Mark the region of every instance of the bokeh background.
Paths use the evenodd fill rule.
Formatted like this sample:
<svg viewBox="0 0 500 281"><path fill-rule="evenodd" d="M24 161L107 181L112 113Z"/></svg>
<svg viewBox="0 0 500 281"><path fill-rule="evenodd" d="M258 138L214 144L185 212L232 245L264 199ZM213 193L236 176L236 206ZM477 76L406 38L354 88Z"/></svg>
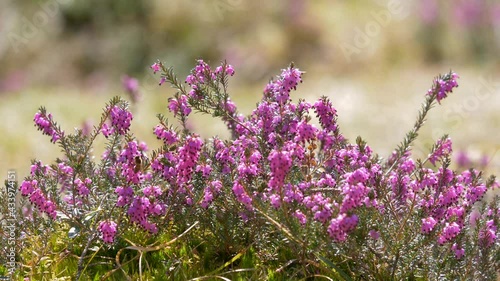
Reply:
<svg viewBox="0 0 500 281"><path fill-rule="evenodd" d="M162 0L141 1L131 0L1 0L0 5L0 129L4 134L0 141L0 172L6 176L8 169L16 169L20 179L29 173L30 159L37 158L47 163L62 155L54 145L33 126L32 118L39 106L45 105L65 131L96 124L105 102L117 94L130 99L122 81L130 77L137 79L140 98L133 106L134 120L132 131L154 149L158 145L152 133L157 113L166 113L167 100L174 92L167 86L158 86L158 75L154 76L148 67L158 59L175 68L180 78L184 79L199 57L215 65L225 59L236 68L236 75L230 80L230 90L240 112L248 115L258 101L267 82L291 62L305 72L304 82L293 95L294 99L303 98L312 101L323 95L330 97L338 111L341 130L351 141L360 134L382 157L387 157L412 126L425 94L437 74L454 70L461 76L459 88L440 106L432 111L414 150L417 157L425 156L433 142L447 132L453 140L456 157L463 152L477 165L488 165L489 171L499 174L500 170L500 121L498 109L500 105L500 2L491 0L383 0L361 1L253 0ZM223 124L206 116L193 116L191 127L206 138L215 135L228 136Z"/></svg>

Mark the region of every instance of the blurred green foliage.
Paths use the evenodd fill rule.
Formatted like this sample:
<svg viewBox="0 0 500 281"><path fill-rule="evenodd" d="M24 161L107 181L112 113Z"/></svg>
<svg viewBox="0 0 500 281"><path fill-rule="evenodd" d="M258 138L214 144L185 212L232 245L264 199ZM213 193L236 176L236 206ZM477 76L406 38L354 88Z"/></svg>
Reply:
<svg viewBox="0 0 500 281"><path fill-rule="evenodd" d="M11 72L21 70L29 77L28 85L49 85L80 82L96 76L113 78L123 73L140 77L145 76L146 69L157 57L185 68L198 58L214 62L227 59L238 68L245 64L244 73L251 81L269 76L291 60L305 67L327 69L335 73L356 72L373 63L381 67L424 62L434 64L447 63L488 64L499 50L500 40L500 5L487 0L459 1L453 5L443 0L409 1L392 0L382 1L317 1L293 0L266 1L216 0L204 1L186 0L149 1L127 0L123 1L105 0L76 1L68 0L11 1L1 3L2 13L11 15L0 18L0 37L3 38L0 49L0 57L6 66L0 70L3 79L8 78ZM349 58L342 46L344 44L360 50Z"/></svg>

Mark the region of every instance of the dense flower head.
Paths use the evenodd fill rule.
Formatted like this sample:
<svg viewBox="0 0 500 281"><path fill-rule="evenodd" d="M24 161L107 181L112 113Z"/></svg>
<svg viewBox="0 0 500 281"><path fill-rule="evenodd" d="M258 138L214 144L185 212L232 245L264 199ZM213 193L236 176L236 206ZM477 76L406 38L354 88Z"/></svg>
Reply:
<svg viewBox="0 0 500 281"><path fill-rule="evenodd" d="M148 219L152 216L159 216L164 214L165 210L165 206L162 204L145 196L136 196L133 200L128 209L127 213L131 221L142 227L145 230L155 235L158 231L157 225Z"/></svg>
<svg viewBox="0 0 500 281"><path fill-rule="evenodd" d="M223 183L218 180L213 180L215 181L210 182L210 184L205 187L204 192L203 201L202 199L201 205L203 208L207 208L215 198L221 191L223 186L222 184Z"/></svg>
<svg viewBox="0 0 500 281"><path fill-rule="evenodd" d="M143 191L144 196L148 196L157 197L161 195L162 193L161 189L159 186L155 186L149 185L144 188Z"/></svg>
<svg viewBox="0 0 500 281"><path fill-rule="evenodd" d="M28 197L31 203L37 207L39 211L45 213L52 219L56 219L57 214L56 211L56 206L54 202L48 199L42 191L39 186L39 182L36 180L24 180L20 186L20 190L22 195Z"/></svg>
<svg viewBox="0 0 500 281"><path fill-rule="evenodd" d="M436 143L434 151L429 155L429 160L434 166L438 160L450 156L452 152L452 142L450 138L445 138L447 139L441 139Z"/></svg>
<svg viewBox="0 0 500 281"><path fill-rule="evenodd" d="M351 231L358 225L359 219L357 215L348 216L344 213L333 219L332 219L328 227L328 233L334 240L338 242L344 242L347 238L347 234Z"/></svg>
<svg viewBox="0 0 500 281"><path fill-rule="evenodd" d="M186 137L184 145L178 149L178 162L176 166L177 176L177 185L180 187L184 187L188 186L191 179L195 170L197 162L198 161L203 144L203 140L197 135L194 135Z"/></svg>
<svg viewBox="0 0 500 281"><path fill-rule="evenodd" d="M248 194L244 188L244 187L240 182L236 181L233 186L232 189L233 192L239 202L247 207L247 209L251 210L253 209L252 202L253 200Z"/></svg>
<svg viewBox="0 0 500 281"><path fill-rule="evenodd" d="M170 98L169 101L169 105L168 107L171 112L176 116L180 114L184 116L188 116L191 112L191 108L189 105L188 101L188 97L184 95L182 95L178 98Z"/></svg>
<svg viewBox="0 0 500 281"><path fill-rule="evenodd" d="M422 227L421 229L422 233L427 234L428 234L433 231L435 226L436 226L437 222L436 221L433 217L428 217L423 219L422 220Z"/></svg>
<svg viewBox="0 0 500 281"><path fill-rule="evenodd" d="M285 150L277 151L279 150L273 150L269 155L268 159L270 164L271 178L269 182L269 187L272 189L277 189L284 185L285 178L288 172L292 165L292 156L290 152Z"/></svg>
<svg viewBox="0 0 500 281"><path fill-rule="evenodd" d="M465 254L465 249L461 247L456 243L454 243L451 248L452 251L454 252L456 259L462 259L462 258Z"/></svg>
<svg viewBox="0 0 500 281"><path fill-rule="evenodd" d="M337 129L336 119L337 113L336 109L333 107L331 102L325 97L323 97L315 103L313 107L316 113L322 128L328 132L335 132Z"/></svg>
<svg viewBox="0 0 500 281"><path fill-rule="evenodd" d="M338 204L332 201L332 199L328 197L325 197L321 192L317 192L313 194L305 197L304 197L301 203L313 213L313 219L317 221L322 223L326 223L333 215L334 211L338 210Z"/></svg>
<svg viewBox="0 0 500 281"><path fill-rule="evenodd" d="M370 193L372 193L372 188L369 187L370 184L369 181L372 176L372 171L367 169L363 167L355 170L352 172L344 174L345 181L341 186L341 191L344 196L342 202L340 209L341 212L347 212L353 209L364 205L368 207L372 206L376 206L376 198L370 198Z"/></svg>
<svg viewBox="0 0 500 281"><path fill-rule="evenodd" d="M195 67L192 71L190 75L187 76L186 81L189 85L203 84L209 81L206 80L208 79L215 80L216 76L215 72L212 71L210 67L207 63L200 59Z"/></svg>
<svg viewBox="0 0 500 281"><path fill-rule="evenodd" d="M434 80L434 84L430 90L429 88L428 95L433 96L435 95L437 101L440 103L441 100L447 97L447 95L453 91L453 88L458 87L457 79L460 77L456 74L457 73L451 72L445 75L441 76L440 76Z"/></svg>
<svg viewBox="0 0 500 281"><path fill-rule="evenodd" d="M46 114L39 111L35 114L34 118L35 126L45 135L51 136L51 142L55 143L56 141L60 139L63 132L59 133L56 129L52 119L52 113Z"/></svg>
<svg viewBox="0 0 500 281"><path fill-rule="evenodd" d="M100 233L101 237L104 242L108 244L112 244L114 242L115 236L117 232L117 224L113 221L101 221L99 225L98 229Z"/></svg>
<svg viewBox="0 0 500 281"><path fill-rule="evenodd" d="M483 197L487 190L486 186L483 184L479 184L477 185L472 185L467 191L465 197L467 201L467 205L470 206L471 206L478 201Z"/></svg>
<svg viewBox="0 0 500 281"><path fill-rule="evenodd" d="M115 193L117 193L119 197L118 197L116 205L120 207L122 207L131 203L133 198L134 192L134 191L131 187L127 187L117 186L115 189Z"/></svg>
<svg viewBox="0 0 500 281"><path fill-rule="evenodd" d="M264 95L279 104L284 104L288 102L290 98L290 92L292 89L296 89L297 84L302 82L302 76L303 72L296 68L292 66L288 67L290 68L283 69L281 75L275 81L271 81L266 87L264 91Z"/></svg>
<svg viewBox="0 0 500 281"><path fill-rule="evenodd" d="M495 224L494 220L487 220L485 226L480 230L479 234L479 238L480 242L483 246L487 248L491 247L496 240L497 238L497 227Z"/></svg>
<svg viewBox="0 0 500 281"><path fill-rule="evenodd" d="M221 140L217 138L214 138L213 142L213 146L216 153L215 158L221 167L222 173L226 174L230 173L231 170L236 161L234 156L237 152L237 151L236 147L226 144Z"/></svg>
<svg viewBox="0 0 500 281"><path fill-rule="evenodd" d="M146 147L143 146L137 143L137 141L129 141L120 152L117 162L117 167L123 177L125 177L128 182L135 183L139 183L143 181L145 175L141 169L138 162L142 162L142 157L144 157Z"/></svg>
<svg viewBox="0 0 500 281"><path fill-rule="evenodd" d="M76 178L74 182L76 189L77 193L82 196L87 196L89 193L90 184L92 183L92 180L88 178L86 178L83 182L80 178Z"/></svg>
<svg viewBox="0 0 500 281"><path fill-rule="evenodd" d="M28 196L29 195L35 191L35 188L37 188L38 182L37 180L27 180L23 181L20 187L21 194L24 196Z"/></svg>
<svg viewBox="0 0 500 281"><path fill-rule="evenodd" d="M295 138L294 137L294 141L298 142L302 142L311 141L315 139L316 139L317 131L318 131L316 127L312 124L308 124L307 122L300 122L297 126L297 134Z"/></svg>
<svg viewBox="0 0 500 281"><path fill-rule="evenodd" d="M250 150L250 148L248 148L249 150L248 155L242 155L240 154L241 159L240 163L237 167L237 170L240 177L246 177L257 176L261 171L260 162L262 158L262 157L261 153L257 150ZM246 153L241 153L244 154Z"/></svg>
<svg viewBox="0 0 500 281"><path fill-rule="evenodd" d="M177 134L174 130L165 128L163 125L157 125L154 129L154 133L157 137L159 139L163 140L165 144L167 144L171 145L176 143L180 140Z"/></svg>
<svg viewBox="0 0 500 281"><path fill-rule="evenodd" d="M297 218L301 225L305 225L307 222L307 216L299 210L296 210L293 214L293 216Z"/></svg>
<svg viewBox="0 0 500 281"><path fill-rule="evenodd" d="M119 106L116 106L116 105L111 108L110 113L111 126L117 133L121 135L125 135L128 132L133 118L132 113L125 109Z"/></svg>
<svg viewBox="0 0 500 281"><path fill-rule="evenodd" d="M438 238L438 243L442 245L452 240L453 239L460 233L461 229L459 225L455 222L451 222L453 223L447 223L441 232Z"/></svg>

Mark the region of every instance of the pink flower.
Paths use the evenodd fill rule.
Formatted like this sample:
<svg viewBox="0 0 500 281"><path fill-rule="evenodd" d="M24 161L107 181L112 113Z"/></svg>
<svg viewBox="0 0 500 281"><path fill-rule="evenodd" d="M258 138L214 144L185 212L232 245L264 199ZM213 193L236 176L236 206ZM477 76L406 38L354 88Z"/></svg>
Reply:
<svg viewBox="0 0 500 281"><path fill-rule="evenodd" d="M380 233L378 231L374 230L370 230L369 233L370 237L375 240L378 240L380 236Z"/></svg>
<svg viewBox="0 0 500 281"><path fill-rule="evenodd" d="M225 65L225 73L228 75L233 76L235 72L233 66L231 65ZM219 66L215 69L215 73L217 74L222 73L223 69L223 66Z"/></svg>
<svg viewBox="0 0 500 281"><path fill-rule="evenodd" d="M166 83L166 77L164 76L162 76L159 83L160 87L165 81Z"/></svg>
<svg viewBox="0 0 500 281"><path fill-rule="evenodd" d="M234 69L232 65L227 65L226 69L226 73L231 76L233 76L235 73Z"/></svg>
<svg viewBox="0 0 500 281"><path fill-rule="evenodd" d="M299 221L302 225L305 225L307 221L307 217L299 210L297 210L293 213L293 217L294 215Z"/></svg>
<svg viewBox="0 0 500 281"><path fill-rule="evenodd" d="M461 229L459 225L455 222L451 222L453 223L446 223L445 227L444 228L440 234L438 238L438 243L441 245L452 240L453 239L460 233Z"/></svg>
<svg viewBox="0 0 500 281"><path fill-rule="evenodd" d="M47 135L52 137L50 141L54 143L58 141L64 133L65 132L58 133L52 121L52 114L48 113L50 114L45 115L45 113L39 112L37 112L34 117L35 126L38 127L38 130L41 130L44 135Z"/></svg>
<svg viewBox="0 0 500 281"><path fill-rule="evenodd" d="M349 217L345 214L341 214L336 218L332 219L328 228L328 232L331 238L332 238L338 242L344 242L347 238L347 234L354 229L357 225L359 220L357 216L353 215Z"/></svg>
<svg viewBox="0 0 500 281"><path fill-rule="evenodd" d="M93 182L88 178L86 178L84 183L81 179L77 178L76 178L74 182L77 191L79 195L83 196L87 196L89 193L89 185Z"/></svg>
<svg viewBox="0 0 500 281"><path fill-rule="evenodd" d="M431 155L429 155L429 160L434 166L437 160L442 159L450 155L452 151L452 142L450 138L446 138L445 140L438 140L437 145L436 143L435 149Z"/></svg>
<svg viewBox="0 0 500 281"><path fill-rule="evenodd" d="M488 220L483 228L479 233L479 240L482 246L486 248L490 247L495 243L496 237L497 226L495 225L494 220Z"/></svg>
<svg viewBox="0 0 500 281"><path fill-rule="evenodd" d="M429 218L422 219L422 230L421 228L422 233L427 234L431 232L434 228L437 223L435 219L432 217L427 217Z"/></svg>
<svg viewBox="0 0 500 281"><path fill-rule="evenodd" d="M154 71L154 75L157 72L161 70L161 63L157 63L159 62L155 63L149 67Z"/></svg>
<svg viewBox="0 0 500 281"><path fill-rule="evenodd" d="M464 256L465 252L465 250L461 247L456 244L458 243L454 243L451 248L451 249L455 254L456 259L460 259Z"/></svg>
<svg viewBox="0 0 500 281"><path fill-rule="evenodd" d="M114 106L111 109L110 113L111 125L116 132L121 135L125 135L128 131L130 127L131 123L131 121L133 118L132 113L125 109L118 106Z"/></svg>
<svg viewBox="0 0 500 281"><path fill-rule="evenodd" d="M191 113L191 109L188 103L188 97L184 95L180 95L179 99L174 98L170 98L169 101L169 105L168 107L171 112L174 113L174 116L178 115L180 111L181 115L187 116Z"/></svg>
<svg viewBox="0 0 500 281"><path fill-rule="evenodd" d="M23 181L20 187L21 194L24 196L28 196L29 195L36 190L34 189L37 188L37 183L39 183L35 180L30 181L26 180L24 181Z"/></svg>
<svg viewBox="0 0 500 281"><path fill-rule="evenodd" d="M113 221L101 221L99 225L98 229L104 242L108 244L112 244L114 241L117 230L117 224Z"/></svg>
<svg viewBox="0 0 500 281"><path fill-rule="evenodd" d="M436 100L437 100L439 104L441 100L447 97L447 94L451 93L453 89L454 88L458 87L457 79L460 77L456 74L457 73L451 72L450 73L440 76L434 80L434 83L431 89L428 90L428 95L432 96L436 94Z"/></svg>
<svg viewBox="0 0 500 281"><path fill-rule="evenodd" d="M136 102L139 100L140 96L139 88L139 84L138 80L132 77L126 75L122 77L122 85L126 92L128 93L132 100L132 102Z"/></svg>

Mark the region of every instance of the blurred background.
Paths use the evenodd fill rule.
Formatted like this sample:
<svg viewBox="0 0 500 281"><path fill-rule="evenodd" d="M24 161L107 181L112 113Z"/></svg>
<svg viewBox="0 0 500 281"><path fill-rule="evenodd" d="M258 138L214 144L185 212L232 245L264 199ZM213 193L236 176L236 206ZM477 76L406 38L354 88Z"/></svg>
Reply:
<svg viewBox="0 0 500 281"><path fill-rule="evenodd" d="M158 59L175 68L182 81L198 59L202 58L214 66L225 60L236 68L236 75L230 80L230 91L241 113L249 114L258 101L267 82L293 61L297 67L306 72L303 83L293 95L294 99L304 98L312 102L323 95L329 96L338 111L341 130L352 142L359 134L383 157L387 157L412 126L422 101L435 75L453 70L461 76L459 88L437 108L432 111L414 149L416 156L425 157L434 141L447 132L454 141L455 157L478 166L488 166L491 172L499 173L500 121L498 110L500 106L500 2L491 0L414 0L331 1L281 0L270 1L216 0L155 0L147 1L125 0L1 0L0 5L0 113L2 120L0 130L5 134L0 140L0 170L5 176L8 169L16 169L20 180L29 173L30 159L37 158L48 164L61 155L60 149L37 131L33 124L33 115L43 104L66 132L96 124L106 101L118 94L131 100L130 92L141 95L133 105L134 121L131 130L154 149L159 145L152 133L157 113L166 113L167 99L174 93L167 85L158 86L159 76L152 74L149 66ZM193 130L205 137L227 134L222 123L198 114L192 121Z"/></svg>

